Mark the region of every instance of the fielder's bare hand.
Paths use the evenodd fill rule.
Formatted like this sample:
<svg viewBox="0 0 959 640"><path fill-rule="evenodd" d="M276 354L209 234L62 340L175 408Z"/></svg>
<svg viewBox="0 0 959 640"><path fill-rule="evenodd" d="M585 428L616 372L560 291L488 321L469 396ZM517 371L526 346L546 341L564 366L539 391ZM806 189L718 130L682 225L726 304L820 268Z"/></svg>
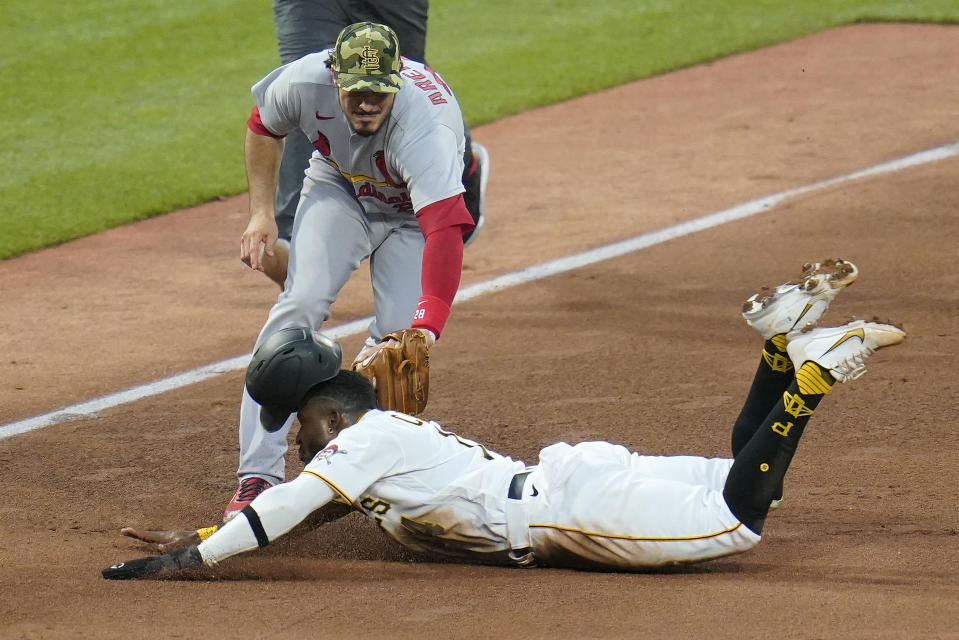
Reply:
<svg viewBox="0 0 959 640"><path fill-rule="evenodd" d="M278 236L278 227L272 215L266 215L252 214L246 229L241 237L240 260L255 270L263 271L263 255L273 257Z"/></svg>

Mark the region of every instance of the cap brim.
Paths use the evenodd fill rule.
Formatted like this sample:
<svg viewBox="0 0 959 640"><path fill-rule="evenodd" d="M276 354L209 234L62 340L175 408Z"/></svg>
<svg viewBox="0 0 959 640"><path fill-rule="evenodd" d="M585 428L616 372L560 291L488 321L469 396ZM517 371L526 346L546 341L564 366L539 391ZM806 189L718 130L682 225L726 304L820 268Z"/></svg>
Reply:
<svg viewBox="0 0 959 640"><path fill-rule="evenodd" d="M265 406L261 406L259 414L260 423L268 433L273 433L280 430L293 413L282 409L272 408Z"/></svg>
<svg viewBox="0 0 959 640"><path fill-rule="evenodd" d="M337 86L344 91L370 91L380 93L395 93L399 91L402 86L402 80L398 73L375 76L360 74L336 73Z"/></svg>

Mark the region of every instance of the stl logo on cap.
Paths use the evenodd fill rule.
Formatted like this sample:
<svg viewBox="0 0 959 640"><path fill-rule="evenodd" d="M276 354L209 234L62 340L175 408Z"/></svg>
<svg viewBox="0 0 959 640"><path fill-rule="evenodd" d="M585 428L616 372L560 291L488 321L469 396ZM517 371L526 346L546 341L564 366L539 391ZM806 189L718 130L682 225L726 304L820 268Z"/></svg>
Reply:
<svg viewBox="0 0 959 640"><path fill-rule="evenodd" d="M372 47L366 46L363 51L362 65L364 69L373 70L379 70L379 52Z"/></svg>
<svg viewBox="0 0 959 640"><path fill-rule="evenodd" d="M399 45L398 39L394 31L387 26L370 22L363 22L351 25L340 32L332 52L330 66L335 75L337 86L345 91L372 91L382 93L394 93L400 90L402 82L399 72L401 67Z"/></svg>

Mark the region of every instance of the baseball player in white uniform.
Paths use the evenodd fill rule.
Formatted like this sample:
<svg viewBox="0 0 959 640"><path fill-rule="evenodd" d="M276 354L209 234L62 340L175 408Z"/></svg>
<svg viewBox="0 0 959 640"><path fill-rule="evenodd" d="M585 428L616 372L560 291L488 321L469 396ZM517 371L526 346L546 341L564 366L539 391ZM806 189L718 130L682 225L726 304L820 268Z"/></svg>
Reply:
<svg viewBox="0 0 959 640"><path fill-rule="evenodd" d="M241 240L241 258L253 268L262 269L262 255L273 253L278 233L273 211L277 170L285 134L297 129L306 134L316 150L310 162L294 225L287 281L254 346L279 329L291 326L320 327L330 316L330 306L353 271L369 258L375 310L366 347L357 358L368 356L385 334L410 327L424 332L430 344L441 335L459 284L463 257L463 234L475 226L464 203L462 182L464 146L463 120L455 97L442 78L422 63L400 59L398 38L387 26L361 22L343 30L333 49L312 54L278 68L252 87L255 106L247 126L246 159L250 193L250 220ZM237 473L240 484L223 517L229 520L265 488L284 480L284 457L290 420L275 434L261 428L258 405L245 392L241 402L239 431L240 461Z"/></svg>
<svg viewBox="0 0 959 640"><path fill-rule="evenodd" d="M700 561L745 551L758 544L765 520L808 421L834 383L856 379L865 372L865 359L877 349L900 343L906 334L892 325L858 321L841 326L805 329L859 273L850 262L837 260L806 266L800 279L750 298L744 311L747 322L766 337L760 366L744 407L744 415L763 416L751 425L740 419L733 428L751 432L735 458L642 455L607 442L559 443L541 449L538 464L531 467L443 429L438 423L375 409L375 395L364 377L352 371L332 372L338 354L330 341L305 329L290 328L273 335L255 355L246 379L249 391L281 415L296 403L301 428L296 439L305 468L298 478L265 491L225 526L184 534L125 530L131 537L168 544L194 543L166 554L111 566L102 573L107 578L137 578L170 568L215 564L235 554L265 546L323 507L334 504L350 507L376 520L385 532L414 552L492 564L633 570Z"/></svg>

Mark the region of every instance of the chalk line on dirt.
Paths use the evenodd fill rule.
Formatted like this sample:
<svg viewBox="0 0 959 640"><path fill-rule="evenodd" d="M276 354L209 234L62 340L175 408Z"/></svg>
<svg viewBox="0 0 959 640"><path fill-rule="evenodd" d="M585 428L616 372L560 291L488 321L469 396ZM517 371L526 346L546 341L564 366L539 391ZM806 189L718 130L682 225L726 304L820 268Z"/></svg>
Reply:
<svg viewBox="0 0 959 640"><path fill-rule="evenodd" d="M847 182L899 171L959 155L959 141L926 150L858 171L773 194L655 231L591 250L536 265L462 288L457 294L454 303L469 300L484 294L556 275L630 253L671 240L768 211L785 200ZM98 398L69 406L41 415L0 426L0 440L19 434L70 420L94 417L101 411L197 383L225 373L245 368L253 354L249 353L226 360ZM363 332L372 320L370 316L323 330L325 334L335 340Z"/></svg>

